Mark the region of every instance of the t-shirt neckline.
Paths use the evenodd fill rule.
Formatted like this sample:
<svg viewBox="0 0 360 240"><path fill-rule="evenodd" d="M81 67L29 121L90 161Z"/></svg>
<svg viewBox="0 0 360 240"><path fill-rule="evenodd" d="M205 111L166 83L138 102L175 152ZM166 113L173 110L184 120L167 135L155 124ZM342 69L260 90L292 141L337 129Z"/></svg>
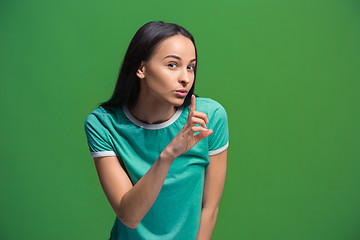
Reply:
<svg viewBox="0 0 360 240"><path fill-rule="evenodd" d="M156 130L164 128L170 125L176 121L179 117L181 114L183 110L183 106L179 107L171 118L164 122L156 124L151 124L145 123L139 120L132 115L127 106L127 102L126 104L124 104L122 108L123 108L124 113L129 120L136 125L142 128L154 130Z"/></svg>

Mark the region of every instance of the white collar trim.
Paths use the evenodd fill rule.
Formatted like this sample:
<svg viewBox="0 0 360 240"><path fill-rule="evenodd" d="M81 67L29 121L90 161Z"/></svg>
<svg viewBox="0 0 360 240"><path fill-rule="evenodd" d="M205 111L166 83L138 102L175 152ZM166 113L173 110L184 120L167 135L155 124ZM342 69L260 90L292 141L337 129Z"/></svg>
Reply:
<svg viewBox="0 0 360 240"><path fill-rule="evenodd" d="M183 109L183 106L179 107L173 116L168 120L164 122L156 124L150 124L140 121L133 116L129 110L126 102L126 104L123 105L123 110L127 118L136 125L142 128L154 130L156 130L164 128L170 125L176 121L181 114Z"/></svg>

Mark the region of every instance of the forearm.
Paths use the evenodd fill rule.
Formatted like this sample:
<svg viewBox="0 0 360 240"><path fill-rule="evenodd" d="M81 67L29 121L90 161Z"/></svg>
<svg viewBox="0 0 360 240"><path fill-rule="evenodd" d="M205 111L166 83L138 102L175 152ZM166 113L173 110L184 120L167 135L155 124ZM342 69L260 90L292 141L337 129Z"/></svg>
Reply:
<svg viewBox="0 0 360 240"><path fill-rule="evenodd" d="M139 223L149 210L155 201L161 189L166 178L167 174L172 162L174 161L175 157L173 156L165 149L160 155L158 159L154 163L147 173L122 197L119 207L117 215L122 222L128 226L132 228L136 228Z"/></svg>
<svg viewBox="0 0 360 240"><path fill-rule="evenodd" d="M216 221L218 212L218 208L214 209L203 208L201 212L201 219L198 233L197 238L197 240L210 240Z"/></svg>

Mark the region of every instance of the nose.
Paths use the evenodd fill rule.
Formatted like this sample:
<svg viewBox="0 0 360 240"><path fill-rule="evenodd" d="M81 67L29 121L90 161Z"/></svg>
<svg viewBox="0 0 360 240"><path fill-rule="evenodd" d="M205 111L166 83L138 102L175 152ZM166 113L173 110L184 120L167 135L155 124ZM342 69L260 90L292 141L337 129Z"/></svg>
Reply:
<svg viewBox="0 0 360 240"><path fill-rule="evenodd" d="M188 71L185 67L185 70L182 70L179 77L179 81L182 85L186 85L190 83L192 75L191 74L193 73L188 72Z"/></svg>

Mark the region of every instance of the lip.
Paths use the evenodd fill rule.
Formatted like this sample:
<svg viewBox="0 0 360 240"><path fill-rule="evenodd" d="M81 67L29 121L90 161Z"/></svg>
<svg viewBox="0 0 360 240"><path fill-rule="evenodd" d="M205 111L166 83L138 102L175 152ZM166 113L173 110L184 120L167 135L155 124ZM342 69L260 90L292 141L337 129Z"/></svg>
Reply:
<svg viewBox="0 0 360 240"><path fill-rule="evenodd" d="M178 96L181 97L186 97L186 96L188 93L189 92L185 89L179 89L175 91Z"/></svg>

